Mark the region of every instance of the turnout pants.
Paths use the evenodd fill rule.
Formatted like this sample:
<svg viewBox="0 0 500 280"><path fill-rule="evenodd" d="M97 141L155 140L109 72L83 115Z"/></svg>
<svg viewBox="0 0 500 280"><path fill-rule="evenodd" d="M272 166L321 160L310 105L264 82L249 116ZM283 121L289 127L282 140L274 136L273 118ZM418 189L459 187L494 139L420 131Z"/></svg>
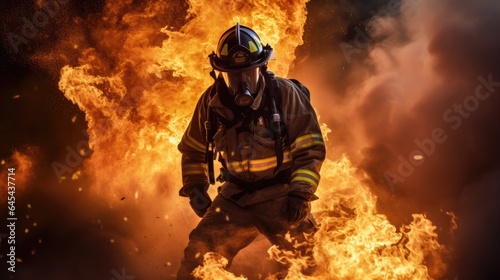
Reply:
<svg viewBox="0 0 500 280"><path fill-rule="evenodd" d="M306 219L297 225L292 227L288 224L286 215L281 211L287 200L287 196L281 196L259 203L242 207L218 194L208 211L194 230L189 234L189 242L184 251L184 255L176 279L194 279L191 273L195 268L202 264L205 253L210 252L216 252L229 260L229 267L233 259L239 251L249 245L259 234L263 234L270 242L282 249L293 251L298 251L304 256L308 256L312 261L312 236L316 230L315 223L310 212ZM285 238L286 232L290 232L292 239L303 245L295 248Z"/></svg>

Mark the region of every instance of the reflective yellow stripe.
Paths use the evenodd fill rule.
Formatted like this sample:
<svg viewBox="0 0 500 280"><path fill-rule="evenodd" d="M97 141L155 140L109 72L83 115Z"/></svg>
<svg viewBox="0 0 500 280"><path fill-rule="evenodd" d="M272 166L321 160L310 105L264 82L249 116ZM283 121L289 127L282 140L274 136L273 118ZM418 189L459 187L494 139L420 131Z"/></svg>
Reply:
<svg viewBox="0 0 500 280"><path fill-rule="evenodd" d="M254 172L258 172L265 171L270 169L274 169L276 166L276 158L273 162L265 166L259 166L261 167L255 166L255 165L251 163L250 170L250 171ZM291 158L285 158L284 160L283 158L283 163L287 163L291 161Z"/></svg>
<svg viewBox="0 0 500 280"><path fill-rule="evenodd" d="M297 176L299 176L299 174L306 174L310 176L319 181L320 178L318 174L310 170L306 169L298 169L292 173L292 177Z"/></svg>
<svg viewBox="0 0 500 280"><path fill-rule="evenodd" d="M186 171L181 174L186 175L205 175L206 173L207 172L191 171Z"/></svg>
<svg viewBox="0 0 500 280"><path fill-rule="evenodd" d="M320 145L324 145L323 139L321 134L307 134L296 138L296 139L291 145L292 154L298 150L301 149L313 146Z"/></svg>
<svg viewBox="0 0 500 280"><path fill-rule="evenodd" d="M311 143L314 143L323 144L323 140L321 135L319 134L308 134L297 138L292 144L291 146L293 151L294 150L295 150L305 146L311 146Z"/></svg>
<svg viewBox="0 0 500 280"><path fill-rule="evenodd" d="M276 161L276 157L271 157L263 159L250 160L251 164L254 165L266 164L271 163L275 163ZM248 160L245 161L248 162Z"/></svg>
<svg viewBox="0 0 500 280"><path fill-rule="evenodd" d="M228 166L233 172L240 173L246 171L245 167L249 167L250 172L260 172L276 168L277 161L276 156L262 159L249 160L239 161L234 161L228 162ZM291 161L290 151L285 151L283 155L284 159L283 158L283 163L287 163Z"/></svg>
<svg viewBox="0 0 500 280"><path fill-rule="evenodd" d="M197 141L193 138L188 136L189 137L185 137L185 141L186 145L196 150L201 152L205 152L206 148L206 147L204 144Z"/></svg>
<svg viewBox="0 0 500 280"><path fill-rule="evenodd" d="M184 164L182 167L183 170L205 170L205 165L204 163L200 163L198 164Z"/></svg>
<svg viewBox="0 0 500 280"><path fill-rule="evenodd" d="M182 165L182 174L185 175L189 175L206 174L206 165L203 163L195 163L193 164L186 164Z"/></svg>
<svg viewBox="0 0 500 280"><path fill-rule="evenodd" d="M292 183L297 182L306 182L310 184L314 187L317 187L318 183L311 179L307 177L297 176L291 180Z"/></svg>
<svg viewBox="0 0 500 280"><path fill-rule="evenodd" d="M187 163L183 164L183 167L188 168L203 168L205 167L205 163L201 163L201 162L199 163Z"/></svg>
<svg viewBox="0 0 500 280"><path fill-rule="evenodd" d="M292 177L291 182L305 182L310 184L315 187L318 185L320 178L319 174L308 169L298 169L292 173Z"/></svg>

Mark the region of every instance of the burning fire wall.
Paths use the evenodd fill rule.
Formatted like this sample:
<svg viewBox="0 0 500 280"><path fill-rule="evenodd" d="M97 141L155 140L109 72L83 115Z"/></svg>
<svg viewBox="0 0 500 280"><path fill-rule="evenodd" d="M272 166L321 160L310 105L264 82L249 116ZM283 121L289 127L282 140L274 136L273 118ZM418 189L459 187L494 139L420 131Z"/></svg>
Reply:
<svg viewBox="0 0 500 280"><path fill-rule="evenodd" d="M48 0L2 2L2 30L3 49L0 140L1 279L174 279L190 233L199 220L178 192L181 186L180 155L176 148L201 93L212 83L208 58L222 33L237 22L255 29L264 43L273 46L276 58L268 66L279 76L297 78L308 87L326 139L328 155L321 172L321 183L312 210L319 224L313 252L319 267L312 277L300 273L305 260L273 247L263 236L239 253L230 268L225 268L225 259L207 253L204 264L193 272L199 279L274 279L275 261L292 263L286 279L494 279L500 276L498 263L500 155L498 122L500 103L500 40L495 29L499 24L500 3L492 1L410 0L368 1L228 1L88 1ZM216 187L210 188L210 196L216 196Z"/></svg>

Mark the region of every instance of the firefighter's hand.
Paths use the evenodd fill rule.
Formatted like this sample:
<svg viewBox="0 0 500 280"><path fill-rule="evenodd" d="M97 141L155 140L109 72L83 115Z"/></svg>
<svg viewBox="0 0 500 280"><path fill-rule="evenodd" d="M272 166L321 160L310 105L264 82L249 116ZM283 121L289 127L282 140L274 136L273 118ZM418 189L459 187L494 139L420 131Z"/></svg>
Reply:
<svg viewBox="0 0 500 280"><path fill-rule="evenodd" d="M189 194L190 204L195 213L200 217L203 217L212 203L212 201L210 197L207 192L208 186L209 185L198 185L200 186L193 187L190 192Z"/></svg>
<svg viewBox="0 0 500 280"><path fill-rule="evenodd" d="M292 192L288 195L288 199L285 205L284 211L288 218L288 224L297 224L304 220L308 214L310 210L310 204L302 195L297 195Z"/></svg>

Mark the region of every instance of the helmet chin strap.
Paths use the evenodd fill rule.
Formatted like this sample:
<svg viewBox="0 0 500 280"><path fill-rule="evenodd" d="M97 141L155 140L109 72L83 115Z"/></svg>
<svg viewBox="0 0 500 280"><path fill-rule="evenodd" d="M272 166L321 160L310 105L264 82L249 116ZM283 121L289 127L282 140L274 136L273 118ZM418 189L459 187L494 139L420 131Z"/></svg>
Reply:
<svg viewBox="0 0 500 280"><path fill-rule="evenodd" d="M217 80L216 73L215 74L215 69L212 68L211 72L210 70L210 75L214 80L215 82Z"/></svg>

